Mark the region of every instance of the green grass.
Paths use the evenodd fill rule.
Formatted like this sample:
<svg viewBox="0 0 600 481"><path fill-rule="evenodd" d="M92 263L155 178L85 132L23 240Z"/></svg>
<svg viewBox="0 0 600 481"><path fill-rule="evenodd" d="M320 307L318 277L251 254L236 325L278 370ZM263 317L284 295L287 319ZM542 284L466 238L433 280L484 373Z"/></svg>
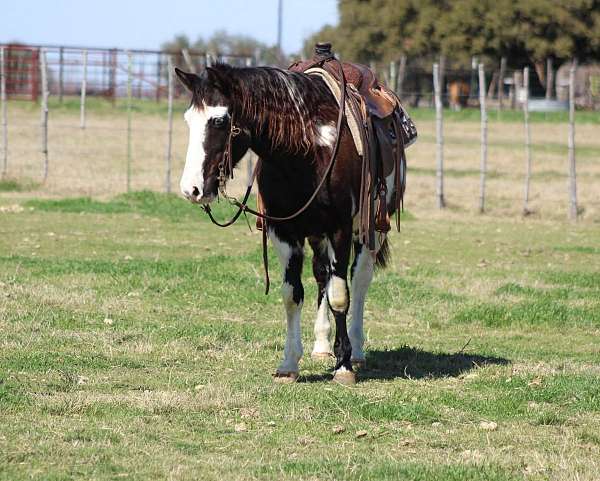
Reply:
<svg viewBox="0 0 600 481"><path fill-rule="evenodd" d="M0 215L0 480L50 479L405 480L595 480L600 452L600 372L598 365L600 334L600 278L597 271L598 224L556 225L533 219L515 221L463 216L445 222L405 213L402 235L391 235L393 257L387 270L377 271L366 306L367 368L359 372L359 382L353 389L331 384L331 364L310 360L316 290L308 262L304 272L306 299L303 317L304 356L299 381L293 385L274 385L271 375L281 358L285 339L285 323L277 286L280 275L275 254L270 252L272 293L265 297L259 232L250 232L243 221L227 231L212 226L202 211L175 196L138 191L106 201L85 198L24 200L25 210ZM214 209L223 219L234 210L224 202Z"/></svg>
<svg viewBox="0 0 600 481"><path fill-rule="evenodd" d="M66 198L57 200L39 199L28 200L24 205L38 210L50 212L101 214L111 214L134 213L142 215L149 215L176 221L187 220L205 215L199 206L182 201L181 197L175 194L160 194L149 191L141 191L119 195L108 201L100 201L87 197ZM236 207L225 201L219 201L211 207L214 216L219 219L229 218L237 211ZM250 205L256 206L255 197L251 196L249 200Z"/></svg>
<svg viewBox="0 0 600 481"><path fill-rule="evenodd" d="M20 192L33 190L39 187L39 184L31 182L27 182L19 181L12 179L6 178L4 179L0 179L0 192Z"/></svg>
<svg viewBox="0 0 600 481"><path fill-rule="evenodd" d="M443 115L445 120L452 121L462 121L469 122L480 121L480 112L478 108L471 108L458 111L448 109L444 109ZM568 111L563 112L530 112L530 122L535 123L568 123L569 119ZM493 123L497 122L508 123L523 123L523 113L519 110L511 110L493 111L493 110L488 113L488 120ZM435 121L435 109L431 108L409 108L411 117L416 121ZM577 111L576 116L576 122L583 124L600 124L600 113L596 111Z"/></svg>

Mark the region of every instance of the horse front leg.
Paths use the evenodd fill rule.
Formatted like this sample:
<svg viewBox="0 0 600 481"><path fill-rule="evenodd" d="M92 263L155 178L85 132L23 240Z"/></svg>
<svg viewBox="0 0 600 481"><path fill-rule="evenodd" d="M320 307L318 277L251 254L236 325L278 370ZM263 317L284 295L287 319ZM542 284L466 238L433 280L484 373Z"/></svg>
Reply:
<svg viewBox="0 0 600 481"><path fill-rule="evenodd" d="M347 280L347 275L352 239L351 225L336 232L328 239L330 244L328 250L331 267L331 275L326 290L327 299L335 320L336 328L334 347L334 352L336 359L336 364L334 370L334 381L344 384L354 384L356 380L351 361L352 347L348 335L346 322L349 304L349 294Z"/></svg>
<svg viewBox="0 0 600 481"><path fill-rule="evenodd" d="M304 297L304 292L301 277L304 257L303 250L303 241L283 239L278 237L273 231L269 229L269 236L278 253L283 271L283 280L281 288L281 292L287 320L287 332L283 359L275 374L275 380L281 382L292 382L297 379L299 371L299 362L303 354L303 350L301 338L301 313Z"/></svg>

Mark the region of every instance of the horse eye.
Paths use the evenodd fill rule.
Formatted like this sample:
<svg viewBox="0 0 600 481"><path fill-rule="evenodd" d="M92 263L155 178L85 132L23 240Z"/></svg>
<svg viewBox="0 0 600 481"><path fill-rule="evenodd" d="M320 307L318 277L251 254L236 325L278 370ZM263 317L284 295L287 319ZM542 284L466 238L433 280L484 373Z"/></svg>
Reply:
<svg viewBox="0 0 600 481"><path fill-rule="evenodd" d="M215 117L211 119L212 121L212 125L215 127L220 128L224 126L226 121L225 117Z"/></svg>

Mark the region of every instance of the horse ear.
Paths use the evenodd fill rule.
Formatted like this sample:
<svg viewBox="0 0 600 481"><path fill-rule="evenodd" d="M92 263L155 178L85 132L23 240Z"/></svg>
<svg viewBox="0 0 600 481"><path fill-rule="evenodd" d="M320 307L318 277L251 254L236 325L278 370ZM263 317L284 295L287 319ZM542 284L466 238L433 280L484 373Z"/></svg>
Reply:
<svg viewBox="0 0 600 481"><path fill-rule="evenodd" d="M208 78L218 90L225 95L229 94L231 89L230 86L230 81L226 73L218 69L211 67L206 67L206 70Z"/></svg>
<svg viewBox="0 0 600 481"><path fill-rule="evenodd" d="M185 72L176 67L175 68L175 72L177 76L184 86L191 92L193 92L195 83L199 78L194 74Z"/></svg>

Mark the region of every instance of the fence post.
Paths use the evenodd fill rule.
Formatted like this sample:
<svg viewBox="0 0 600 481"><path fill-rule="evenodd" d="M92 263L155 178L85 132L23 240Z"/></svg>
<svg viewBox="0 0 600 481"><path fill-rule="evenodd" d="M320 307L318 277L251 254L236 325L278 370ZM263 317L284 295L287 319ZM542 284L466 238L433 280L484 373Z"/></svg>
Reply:
<svg viewBox="0 0 600 481"><path fill-rule="evenodd" d="M182 55L189 71L192 73L196 73L196 69L193 63L192 59L188 50L188 49L183 48L185 49L182 49Z"/></svg>
<svg viewBox="0 0 600 481"><path fill-rule="evenodd" d="M568 142L569 176L569 217L572 221L576 221L578 213L577 198L576 173L575 140L575 79L576 61L574 60L571 65L569 73L569 131Z"/></svg>
<svg viewBox="0 0 600 481"><path fill-rule="evenodd" d="M531 135L529 119L529 67L525 67L523 71L523 89L524 91L523 106L525 133L526 165L525 188L523 215L527 215L531 213L529 209L530 184L532 168L531 145Z"/></svg>
<svg viewBox="0 0 600 481"><path fill-rule="evenodd" d="M433 69L433 77L436 113L436 159L437 163L436 180L436 186L437 206L440 210L445 207L444 193L443 188L443 110L443 106L441 96L440 73L440 69L438 64L434 62Z"/></svg>
<svg viewBox="0 0 600 481"><path fill-rule="evenodd" d="M2 139L3 137L2 146L3 146L2 157L3 161L1 177L3 177L7 174L8 166L8 132L7 127L8 123L7 118L7 108L6 79L5 56L5 47L1 45L0 50L0 97L2 121Z"/></svg>
<svg viewBox="0 0 600 481"><path fill-rule="evenodd" d="M157 63L156 84L155 97L157 104L160 100L160 95L162 71L162 54L159 53L157 56Z"/></svg>
<svg viewBox="0 0 600 481"><path fill-rule="evenodd" d="M400 60L400 64L398 76L397 94L400 99L402 98L403 92L403 84L405 79L406 71L407 59L406 55L402 55Z"/></svg>
<svg viewBox="0 0 600 481"><path fill-rule="evenodd" d="M484 65L480 63L478 67L479 89L480 112L481 116L481 148L480 171L480 195L479 210L481 214L485 211L485 188L487 165L487 124L486 99L485 74L484 69Z"/></svg>
<svg viewBox="0 0 600 481"><path fill-rule="evenodd" d="M546 76L546 99L551 99L553 95L552 94L553 87L554 83L554 77L553 60L550 56L547 59L546 71L547 69Z"/></svg>
<svg viewBox="0 0 600 481"><path fill-rule="evenodd" d="M167 63L168 103L168 132L166 156L165 187L165 191L170 194L171 191L171 174L172 152L172 141L173 119L173 64L172 55L167 55Z"/></svg>
<svg viewBox="0 0 600 481"><path fill-rule="evenodd" d="M60 47L59 52L59 86L58 84L59 90L59 101L61 105L63 103L64 85L64 47Z"/></svg>
<svg viewBox="0 0 600 481"><path fill-rule="evenodd" d="M395 92L396 92L397 88L398 70L398 65L396 61L392 61L391 60L389 69L390 85L390 89Z"/></svg>
<svg viewBox="0 0 600 481"><path fill-rule="evenodd" d="M86 99L87 79L87 67L88 51L84 49L82 53L83 71L81 87L80 108L80 128L85 129L86 118L85 117L85 103Z"/></svg>
<svg viewBox="0 0 600 481"><path fill-rule="evenodd" d="M504 79L506 67L507 62L505 57L502 57L501 59L499 75L497 89L498 87L498 110L502 110L503 106L504 92Z"/></svg>
<svg viewBox="0 0 600 481"><path fill-rule="evenodd" d="M127 170L126 174L127 192L130 192L131 188L131 178L132 144L132 65L133 61L132 54L129 50L127 53L128 59L128 67L127 71L128 75L127 80Z"/></svg>
<svg viewBox="0 0 600 481"><path fill-rule="evenodd" d="M47 61L46 56L46 52L43 48L40 53L40 64L42 87L41 118L42 142L42 154L44 155L43 178L44 183L47 179L49 170L48 147L48 98L49 94L48 87Z"/></svg>
<svg viewBox="0 0 600 481"><path fill-rule="evenodd" d="M108 82L108 93L111 98L113 106L116 104L117 88L117 79L118 57L118 53L117 49L112 49L110 52L110 66Z"/></svg>

